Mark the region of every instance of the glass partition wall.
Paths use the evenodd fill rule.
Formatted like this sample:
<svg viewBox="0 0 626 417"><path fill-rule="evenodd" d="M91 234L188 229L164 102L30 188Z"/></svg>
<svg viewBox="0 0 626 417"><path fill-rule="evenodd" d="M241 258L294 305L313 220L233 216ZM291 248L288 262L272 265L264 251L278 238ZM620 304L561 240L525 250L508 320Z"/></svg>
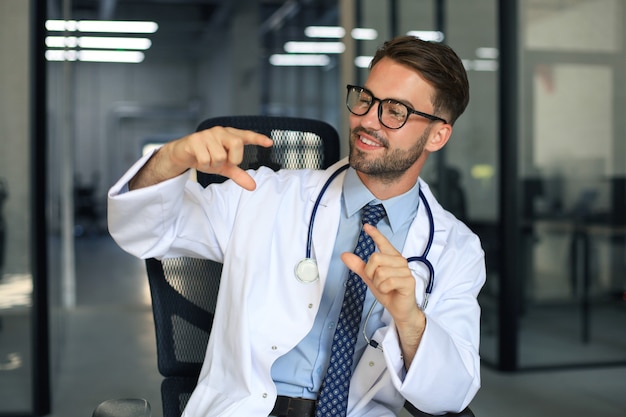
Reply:
<svg viewBox="0 0 626 417"><path fill-rule="evenodd" d="M625 2L619 0L535 1L519 1L520 89L520 137L518 161L521 209L520 214L520 255L519 368L561 366L626 362L626 248L625 244L626 232L626 64L624 24L626 20Z"/></svg>
<svg viewBox="0 0 626 417"><path fill-rule="evenodd" d="M481 346L482 363L505 370L626 363L626 279L625 272L626 208L626 71L624 23L626 19L625 2L617 0L537 1L512 1L474 0L470 1L406 0L389 1L361 0L356 3L357 26L377 29L378 39L357 42L357 55L369 56L385 38L414 31L421 36L439 36L457 51L465 63L471 86L471 99L467 111L456 124L450 144L432 157L422 173L444 205L481 236L487 263L487 282L479 297L483 312ZM367 77L367 68L357 69L358 83Z"/></svg>
<svg viewBox="0 0 626 417"><path fill-rule="evenodd" d="M0 416L38 416L47 414L50 410L46 254L44 205L45 191L45 131L44 68L42 47L43 11L40 2L16 0L0 1L0 48L5 56L0 62L0 118L1 143L0 160Z"/></svg>

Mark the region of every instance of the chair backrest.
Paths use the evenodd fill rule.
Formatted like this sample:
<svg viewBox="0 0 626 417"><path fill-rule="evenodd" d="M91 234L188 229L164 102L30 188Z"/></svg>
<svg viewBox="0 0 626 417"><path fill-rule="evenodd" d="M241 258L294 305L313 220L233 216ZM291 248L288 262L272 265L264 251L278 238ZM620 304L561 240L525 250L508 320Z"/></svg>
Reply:
<svg viewBox="0 0 626 417"><path fill-rule="evenodd" d="M157 343L158 370L164 377L161 389L164 417L179 417L196 383L203 360L212 324L221 273L221 264L207 260L186 258L160 260L146 259L146 264L151 293ZM265 134L274 140L274 145L269 149L253 146L246 146L242 168L257 168L262 165L277 169L281 168L292 169L304 168L324 169L339 160L339 135L332 126L322 121L300 118L257 116L231 116L208 119L199 124L198 131L215 126L227 126L256 131ZM224 181L223 177L198 172L197 179L203 185Z"/></svg>
<svg viewBox="0 0 626 417"><path fill-rule="evenodd" d="M247 146L242 165L247 168L257 168L262 165L277 169L299 169L303 168L324 169L331 165L339 159L339 137L337 131L330 125L325 122L311 119L287 117L265 116L227 116L208 119L199 124L198 130L202 130L217 126L230 126L262 133L274 140L274 145L270 148Z"/></svg>

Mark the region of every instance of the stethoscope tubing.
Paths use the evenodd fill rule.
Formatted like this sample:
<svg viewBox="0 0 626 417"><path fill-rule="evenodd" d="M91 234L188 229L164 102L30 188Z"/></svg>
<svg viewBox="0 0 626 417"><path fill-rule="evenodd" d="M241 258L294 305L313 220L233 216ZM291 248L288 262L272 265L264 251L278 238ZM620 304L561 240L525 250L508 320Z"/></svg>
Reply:
<svg viewBox="0 0 626 417"><path fill-rule="evenodd" d="M420 187L419 196L424 205L429 223L429 236L424 253L420 256L415 256L407 258L407 263L416 262L421 262L427 267L429 274L428 283L425 292L425 297L422 309L426 307L429 296L433 289L435 272L432 264L427 258L434 239L434 219L431 208L424 194ZM345 164L337 169L327 180L321 189L313 207L309 223L306 247L306 259L311 259L312 243L313 230L315 218L323 196L335 178L349 167L349 164Z"/></svg>
<svg viewBox="0 0 626 417"><path fill-rule="evenodd" d="M424 253L420 256L415 256L407 258L407 262L422 262L428 268L429 274L429 278L425 293L427 298L432 291L434 283L434 277L435 273L433 265L427 258L434 239L434 219L431 208L426 199L421 189L419 191L419 195L424 205L429 221L429 236ZM427 300L425 300L426 305Z"/></svg>
<svg viewBox="0 0 626 417"><path fill-rule="evenodd" d="M327 190L330 185L337 176L348 168L350 164L345 164L336 170L327 180L320 191L316 200L314 204L309 223L308 230L306 249L306 259L311 258L312 241L314 221L323 196Z"/></svg>

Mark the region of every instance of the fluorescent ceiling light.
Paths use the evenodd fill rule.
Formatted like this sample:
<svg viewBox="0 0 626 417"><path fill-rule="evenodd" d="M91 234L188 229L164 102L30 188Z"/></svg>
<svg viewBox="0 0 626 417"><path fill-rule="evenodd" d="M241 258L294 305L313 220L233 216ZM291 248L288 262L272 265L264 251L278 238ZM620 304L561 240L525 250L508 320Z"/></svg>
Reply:
<svg viewBox="0 0 626 417"><path fill-rule="evenodd" d="M74 61L97 62L126 63L139 63L143 61L145 56L142 52L136 51L113 51L91 50L83 50L79 51L73 50L48 50L45 54L46 59L49 61Z"/></svg>
<svg viewBox="0 0 626 417"><path fill-rule="evenodd" d="M343 27L335 26L310 26L305 28L304 32L306 37L315 38L332 38L339 39L345 37L345 30Z"/></svg>
<svg viewBox="0 0 626 417"><path fill-rule="evenodd" d="M45 57L47 61L74 61L78 60L77 50L47 50L45 53Z"/></svg>
<svg viewBox="0 0 626 417"><path fill-rule="evenodd" d="M45 22L47 31L68 31L112 33L155 33L158 29L158 24L150 21L109 21L87 20L80 21L70 20L49 20Z"/></svg>
<svg viewBox="0 0 626 417"><path fill-rule="evenodd" d="M47 46L53 48L74 48L78 47L86 49L119 49L142 50L146 50L151 47L151 43L150 39L144 38L107 37L74 37L48 36L45 41Z"/></svg>
<svg viewBox="0 0 626 417"><path fill-rule="evenodd" d="M64 47L74 48L78 45L78 37L48 36L45 40L46 46L52 48L66 48Z"/></svg>
<svg viewBox="0 0 626 417"><path fill-rule="evenodd" d="M78 30L82 32L104 32L127 33L154 33L158 30L158 26L155 22L137 21L78 21Z"/></svg>
<svg viewBox="0 0 626 417"><path fill-rule="evenodd" d="M145 50L149 49L151 47L151 43L150 39L144 38L118 38L96 37L81 37L77 39L79 47L87 49L122 49Z"/></svg>
<svg viewBox="0 0 626 417"><path fill-rule="evenodd" d="M497 59L499 55L499 51L497 48L489 47L480 47L476 49L476 55L478 58L485 59Z"/></svg>
<svg viewBox="0 0 626 417"><path fill-rule="evenodd" d="M351 35L353 39L358 40L374 40L378 38L378 33L375 29L369 28L355 28L351 31Z"/></svg>
<svg viewBox="0 0 626 417"><path fill-rule="evenodd" d="M410 36L415 36L423 40L427 41L442 42L445 38L443 32L439 31L410 31L406 34Z"/></svg>
<svg viewBox="0 0 626 417"><path fill-rule="evenodd" d="M297 53L320 54L328 53L337 54L345 52L345 45L341 42L306 42L290 41L285 43L284 50L288 53Z"/></svg>
<svg viewBox="0 0 626 417"><path fill-rule="evenodd" d="M373 56L359 56L355 58L354 63L356 67L361 68L369 68L369 66L373 58Z"/></svg>
<svg viewBox="0 0 626 417"><path fill-rule="evenodd" d="M137 51L108 51L86 50L78 51L79 61L100 62L115 62L138 63L142 62L144 58L144 53Z"/></svg>
<svg viewBox="0 0 626 417"><path fill-rule="evenodd" d="M305 28L304 32L307 37L312 38L327 38L340 39L345 36L345 28L338 26L310 26ZM375 29L367 28L354 28L351 32L352 38L356 40L374 40L378 38L378 33Z"/></svg>
<svg viewBox="0 0 626 417"><path fill-rule="evenodd" d="M47 20L45 26L48 31L64 31L66 26L66 22L68 25L70 21L54 20ZM76 30L74 28L72 31Z"/></svg>
<svg viewBox="0 0 626 417"><path fill-rule="evenodd" d="M311 54L275 54L270 56L269 62L275 66L325 66L330 63L330 59L327 55Z"/></svg>

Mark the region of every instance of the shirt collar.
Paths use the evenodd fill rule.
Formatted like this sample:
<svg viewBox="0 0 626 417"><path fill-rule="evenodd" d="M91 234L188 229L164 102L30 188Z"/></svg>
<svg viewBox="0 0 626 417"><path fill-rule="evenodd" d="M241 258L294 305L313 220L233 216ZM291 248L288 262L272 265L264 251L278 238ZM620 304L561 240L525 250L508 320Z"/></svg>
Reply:
<svg viewBox="0 0 626 417"><path fill-rule="evenodd" d="M361 208L367 204L372 203L376 204L383 203L392 232L396 232L408 222L413 220L417 212L419 201L419 186L418 182L409 190L403 194L383 201L377 199L362 182L353 168L348 168L343 185L343 194L344 208L348 217L350 217L359 212Z"/></svg>

